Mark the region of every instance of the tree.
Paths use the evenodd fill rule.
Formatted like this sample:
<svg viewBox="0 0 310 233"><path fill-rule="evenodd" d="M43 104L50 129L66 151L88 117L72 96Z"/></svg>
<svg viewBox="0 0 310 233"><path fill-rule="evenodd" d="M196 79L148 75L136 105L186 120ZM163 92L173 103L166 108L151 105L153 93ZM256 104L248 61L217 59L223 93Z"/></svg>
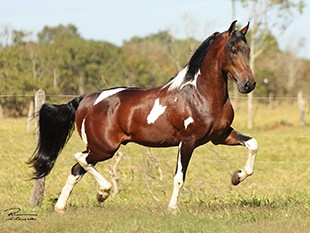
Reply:
<svg viewBox="0 0 310 233"><path fill-rule="evenodd" d="M162 84L170 79L173 74L177 72L177 68L174 63L171 62L171 58L169 57L170 51L170 46L173 42L172 36L166 31L165 31L142 38L134 38L124 44L122 49L124 56L124 60L126 64L124 68L125 75L127 80L127 84L135 85L144 87L157 86Z"/></svg>
<svg viewBox="0 0 310 233"><path fill-rule="evenodd" d="M65 26L61 24L59 26L53 27L45 26L42 31L38 33L38 39L40 43L55 43L60 42L64 39L72 37L76 37L80 38L77 27L71 24L69 24L66 26Z"/></svg>
<svg viewBox="0 0 310 233"><path fill-rule="evenodd" d="M26 44L26 39L30 34L30 33L20 30L13 30L12 33L12 44L15 45L19 45Z"/></svg>
<svg viewBox="0 0 310 233"><path fill-rule="evenodd" d="M251 22L250 39L250 46L252 53L250 59L250 65L254 75L255 71L255 59L261 55L269 44L273 42L266 40L268 35L270 35L270 28L277 29L280 36L293 20L293 15L295 11L302 13L304 6L304 1L302 0L297 1L289 0L241 0L242 5L249 10L249 17ZM250 130L253 126L253 93L248 94L248 119L247 126Z"/></svg>
<svg viewBox="0 0 310 233"><path fill-rule="evenodd" d="M2 29L0 33L0 37L4 38L3 39L3 42L0 44L4 47L5 47L9 45L12 34L12 28L8 25L4 25L3 27L2 25Z"/></svg>
<svg viewBox="0 0 310 233"><path fill-rule="evenodd" d="M72 25L65 26L61 25L55 27L44 27L43 29L38 35L39 42L43 50L44 62L42 66L45 71L44 79L49 83L49 86L53 87L54 91L59 93L60 89L63 94L81 94L101 88L107 85L99 85L107 83L99 79L111 72L107 79L120 80L115 74L120 67L115 67L119 58L120 48L109 43L89 40L85 40L81 38L76 27ZM111 69L105 69L108 65Z"/></svg>
<svg viewBox="0 0 310 233"><path fill-rule="evenodd" d="M13 95L12 97L0 99L0 104L3 104L3 109L11 115L15 117L25 115L29 104L29 100L24 96L19 96L21 93L26 94L33 91L35 88L35 81L32 76L31 65L27 56L27 51L25 45L20 45L16 46L9 46L1 49L0 64L0 93Z"/></svg>

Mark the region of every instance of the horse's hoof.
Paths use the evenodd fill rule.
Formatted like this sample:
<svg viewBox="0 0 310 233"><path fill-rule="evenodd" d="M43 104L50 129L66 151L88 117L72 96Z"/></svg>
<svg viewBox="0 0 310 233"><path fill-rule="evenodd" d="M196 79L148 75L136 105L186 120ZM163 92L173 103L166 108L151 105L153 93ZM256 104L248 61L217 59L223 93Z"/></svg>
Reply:
<svg viewBox="0 0 310 233"><path fill-rule="evenodd" d="M63 215L65 213L65 209L64 208L60 208L54 207L54 212L58 214Z"/></svg>
<svg viewBox="0 0 310 233"><path fill-rule="evenodd" d="M238 185L241 181L240 182L240 178L239 173L243 172L240 170L238 170L236 171L232 174L231 181L234 186Z"/></svg>
<svg viewBox="0 0 310 233"><path fill-rule="evenodd" d="M98 202L101 202L99 203L103 202L107 199L110 194L110 189L106 190L102 189L101 188L97 194L97 198Z"/></svg>
<svg viewBox="0 0 310 233"><path fill-rule="evenodd" d="M174 206L170 206L169 205L168 210L171 214L176 215L180 212L178 208L179 207Z"/></svg>

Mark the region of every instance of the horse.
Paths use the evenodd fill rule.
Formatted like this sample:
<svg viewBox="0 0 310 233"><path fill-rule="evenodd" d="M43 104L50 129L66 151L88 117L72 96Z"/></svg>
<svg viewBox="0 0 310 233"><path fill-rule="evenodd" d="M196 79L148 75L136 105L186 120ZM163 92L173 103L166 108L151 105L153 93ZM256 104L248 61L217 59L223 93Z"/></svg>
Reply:
<svg viewBox="0 0 310 233"><path fill-rule="evenodd" d="M55 212L63 212L70 194L74 187L81 179L86 172L92 175L100 187L96 197L100 203L108 198L112 185L94 168L97 163L112 158L120 146L132 142L149 147L167 147L178 146L177 160L172 193L168 208L173 210L178 208L177 202L180 191L184 184L187 168L194 149L210 141L214 144L245 146L248 150L248 158L243 168L236 171L232 174L231 181L233 185L237 185L253 174L255 160L258 149L258 143L256 139L242 134L231 127L234 116L234 111L230 101L228 90L228 78L232 79L237 86L240 93L250 93L255 87L256 83L249 63L250 49L247 44L246 35L249 27L249 23L240 30L236 29L236 21L233 21L227 31L214 33L206 39L202 43L193 54L186 66L178 72L175 76L162 86L150 88L120 87L103 90L79 96L64 105L44 104L38 113L39 117L39 136L38 143L33 155L29 160L30 165L34 168L34 179L39 179L49 174L55 162L75 128L86 146L85 151L76 153L74 157L77 163L73 166L54 208Z"/></svg>

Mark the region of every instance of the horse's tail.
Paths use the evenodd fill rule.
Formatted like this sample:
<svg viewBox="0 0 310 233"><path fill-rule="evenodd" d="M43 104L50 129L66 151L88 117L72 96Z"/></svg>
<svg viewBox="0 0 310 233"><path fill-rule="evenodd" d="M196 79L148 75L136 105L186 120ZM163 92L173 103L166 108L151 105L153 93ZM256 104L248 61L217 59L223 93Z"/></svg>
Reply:
<svg viewBox="0 0 310 233"><path fill-rule="evenodd" d="M75 114L80 102L85 96L79 96L74 99L66 104L56 105L48 104L44 104L38 113L39 120L38 129L39 133L37 146L32 157L28 163L35 169L34 174L34 179L38 179L48 175L53 167L56 160L58 156L64 147L67 141L69 140L74 129L75 119Z"/></svg>

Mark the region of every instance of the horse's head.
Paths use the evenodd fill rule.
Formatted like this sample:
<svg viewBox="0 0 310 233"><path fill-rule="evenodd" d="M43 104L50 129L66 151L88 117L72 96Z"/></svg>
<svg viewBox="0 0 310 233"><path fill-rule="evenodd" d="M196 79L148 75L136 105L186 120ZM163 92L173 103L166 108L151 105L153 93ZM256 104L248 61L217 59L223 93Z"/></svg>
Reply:
<svg viewBox="0 0 310 233"><path fill-rule="evenodd" d="M224 41L223 46L222 52L220 55L220 67L225 74L233 80L236 84L240 93L248 93L252 91L255 87L256 83L251 69L249 65L249 61L250 49L247 44L245 36L247 32L249 27L249 23L245 27L240 30L235 30L235 25L237 21L234 21L228 30L216 36Z"/></svg>

